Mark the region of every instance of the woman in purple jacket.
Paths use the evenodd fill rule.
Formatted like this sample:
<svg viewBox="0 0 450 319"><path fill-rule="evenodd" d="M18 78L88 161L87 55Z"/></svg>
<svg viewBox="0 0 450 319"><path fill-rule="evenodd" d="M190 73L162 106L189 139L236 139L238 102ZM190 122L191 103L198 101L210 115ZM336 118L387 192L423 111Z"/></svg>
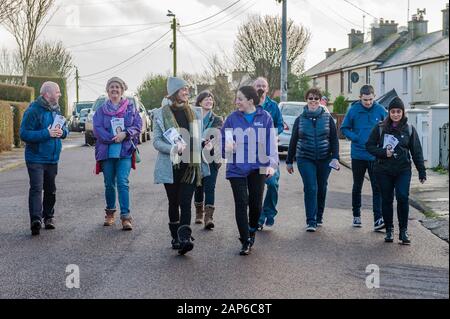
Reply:
<svg viewBox="0 0 450 319"><path fill-rule="evenodd" d="M222 128L222 154L227 160L226 177L230 182L232 188L235 204L235 215L242 245L239 255L248 255L254 243L259 218L261 213L265 179L273 176L278 166L278 155L276 143L277 132L273 129L273 122L270 114L262 109L259 104L259 98L255 89L249 85L239 88L236 99L237 110L229 115Z"/></svg>
<svg viewBox="0 0 450 319"><path fill-rule="evenodd" d="M120 216L123 230L132 230L129 200L129 181L128 179L132 165L134 169L133 154L142 126L142 121L136 106L128 99L123 96L124 91L128 89L124 81L117 77L113 77L107 82L106 89L108 98L105 102L95 113L93 118L94 134L96 138L95 153L95 157L104 176L105 193L106 205L104 226L110 226L115 223L116 201L116 186L120 208Z"/></svg>

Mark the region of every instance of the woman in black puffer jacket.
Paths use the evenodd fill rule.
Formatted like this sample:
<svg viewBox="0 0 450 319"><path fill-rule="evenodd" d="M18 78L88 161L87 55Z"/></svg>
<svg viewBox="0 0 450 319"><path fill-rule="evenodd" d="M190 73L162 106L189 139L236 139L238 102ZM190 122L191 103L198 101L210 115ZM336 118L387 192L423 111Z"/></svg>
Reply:
<svg viewBox="0 0 450 319"><path fill-rule="evenodd" d="M409 192L412 172L411 163L411 157L419 173L419 179L422 184L426 179L426 172L421 145L416 129L409 123L405 113L404 104L400 98L396 97L389 103L389 115L385 120L374 127L366 144L367 151L376 157L374 169L382 196L382 209L383 217L386 227L385 242L393 242L394 231L393 222L393 211L394 189L397 202L397 212L400 231L399 240L405 245L410 244L410 239L407 232L409 211ZM389 135L393 136L399 143L394 147L387 143Z"/></svg>

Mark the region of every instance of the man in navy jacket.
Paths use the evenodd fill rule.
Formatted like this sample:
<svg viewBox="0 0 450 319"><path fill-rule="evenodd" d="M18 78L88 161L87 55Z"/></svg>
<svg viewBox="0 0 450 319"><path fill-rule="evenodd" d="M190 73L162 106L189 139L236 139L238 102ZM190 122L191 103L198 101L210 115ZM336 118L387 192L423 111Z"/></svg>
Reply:
<svg viewBox="0 0 450 319"><path fill-rule="evenodd" d="M278 212L276 208L278 201L278 196L280 173L279 167L272 178L266 179L267 190L263 205L263 209L258 223L259 225L259 229L262 229L264 224L267 226L273 226L275 217ZM263 77L258 77L254 82L253 86L257 91L260 98L260 104L263 110L267 111L271 116L273 121L273 125L278 134L282 133L284 128L282 115L277 103L273 100L269 98L267 94L269 90L268 81Z"/></svg>
<svg viewBox="0 0 450 319"><path fill-rule="evenodd" d="M375 161L375 157L368 153L365 145L374 126L386 118L387 112L383 106L374 101L375 96L373 87L370 85L363 85L360 90L360 100L353 103L347 112L341 127L341 131L347 138L351 140L351 152L353 180L352 200L353 214L353 227L362 227L361 216L361 193L366 171L368 172L370 178L373 196L374 228L375 232L385 227L382 216L381 209L381 195L373 170Z"/></svg>
<svg viewBox="0 0 450 319"><path fill-rule="evenodd" d="M56 191L55 180L57 173L59 157L62 147L61 139L65 139L68 134L68 130L66 125L61 128L52 128L52 125L57 115L61 115L58 102L61 95L59 85L53 82L44 82L40 90L40 95L27 109L24 114L20 129L20 137L26 143L25 152L25 159L30 180L29 201L29 209L32 235L39 235L42 224L42 219L44 219L44 224L46 229L54 229L54 207L56 199ZM42 201L42 191L44 191L44 196Z"/></svg>

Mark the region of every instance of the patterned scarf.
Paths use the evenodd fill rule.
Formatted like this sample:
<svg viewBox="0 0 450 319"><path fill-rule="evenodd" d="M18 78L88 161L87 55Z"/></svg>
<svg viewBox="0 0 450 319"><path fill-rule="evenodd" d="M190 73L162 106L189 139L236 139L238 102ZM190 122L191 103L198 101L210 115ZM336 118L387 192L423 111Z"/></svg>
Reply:
<svg viewBox="0 0 450 319"><path fill-rule="evenodd" d="M162 114L164 122L164 126L167 130L172 127L177 129L179 132L179 126L176 120L173 112L182 108L184 111L189 123L190 133L190 161L181 182L184 183L191 184L195 179L196 183L196 186L201 186L202 177L201 166L201 150L194 152L194 143L200 143L201 133L194 113L188 103L179 104L170 102L166 99L163 102ZM181 168L179 161L173 161L173 166L177 169Z"/></svg>
<svg viewBox="0 0 450 319"><path fill-rule="evenodd" d="M123 118L126 112L129 102L127 98L121 98L118 109L117 109L109 98L104 104L103 103L102 109L104 113L105 114L112 117L116 117Z"/></svg>

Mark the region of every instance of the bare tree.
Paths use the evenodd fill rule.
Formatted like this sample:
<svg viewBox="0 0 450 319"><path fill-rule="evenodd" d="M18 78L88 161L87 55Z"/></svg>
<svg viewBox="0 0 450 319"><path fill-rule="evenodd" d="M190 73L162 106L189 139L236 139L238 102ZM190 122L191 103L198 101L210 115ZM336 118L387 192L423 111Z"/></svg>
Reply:
<svg viewBox="0 0 450 319"><path fill-rule="evenodd" d="M14 37L18 46L19 57L22 65L22 84L25 85L27 83L28 67L36 42L48 21L45 20L56 0L19 0L17 6L16 12L7 16L4 23L6 28Z"/></svg>
<svg viewBox="0 0 450 319"><path fill-rule="evenodd" d="M1 0L0 3L0 23L1 23L10 15L15 13L18 8L18 2L19 4L20 0Z"/></svg>
<svg viewBox="0 0 450 319"><path fill-rule="evenodd" d="M0 74L5 75L15 75L20 74L21 70L20 61L17 55L17 52L13 52L9 51L6 47L3 47L0 52Z"/></svg>
<svg viewBox="0 0 450 319"><path fill-rule="evenodd" d="M71 53L64 48L63 43L60 41L55 43L49 42L38 42L32 53L28 66L30 75L43 76L53 76L67 78L73 65L73 59Z"/></svg>
<svg viewBox="0 0 450 319"><path fill-rule="evenodd" d="M239 27L237 38L235 42L235 55L237 56L239 69L247 70L251 73L252 77L263 76L268 79L271 94L280 87L281 47L281 17L275 16L263 16L250 16L248 21ZM288 51L287 54L288 67L291 71L299 69L298 64L303 62L301 58L306 49L311 37L310 31L301 25L296 25L293 20L289 20L287 26Z"/></svg>

